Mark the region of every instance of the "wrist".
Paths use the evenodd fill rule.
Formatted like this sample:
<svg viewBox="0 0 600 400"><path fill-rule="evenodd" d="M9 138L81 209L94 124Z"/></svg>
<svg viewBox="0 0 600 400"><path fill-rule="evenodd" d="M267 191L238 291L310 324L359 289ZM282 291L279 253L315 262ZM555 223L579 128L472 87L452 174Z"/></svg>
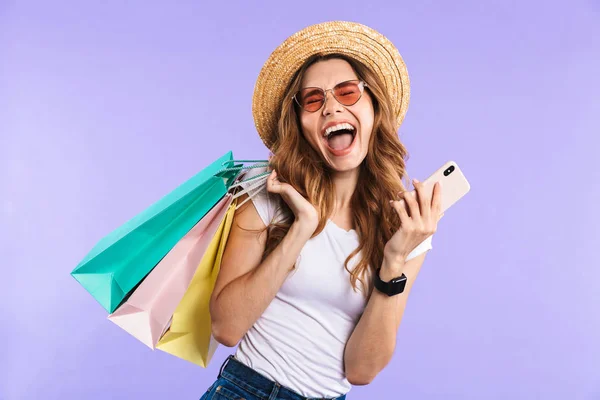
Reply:
<svg viewBox="0 0 600 400"><path fill-rule="evenodd" d="M384 281L389 281L394 278L400 277L404 271L405 261L405 257L391 256L385 255L381 267L379 274L380 278Z"/></svg>
<svg viewBox="0 0 600 400"><path fill-rule="evenodd" d="M316 228L311 225L313 224L306 223L301 220L295 220L290 227L289 232L294 236L301 240L308 241L312 236Z"/></svg>

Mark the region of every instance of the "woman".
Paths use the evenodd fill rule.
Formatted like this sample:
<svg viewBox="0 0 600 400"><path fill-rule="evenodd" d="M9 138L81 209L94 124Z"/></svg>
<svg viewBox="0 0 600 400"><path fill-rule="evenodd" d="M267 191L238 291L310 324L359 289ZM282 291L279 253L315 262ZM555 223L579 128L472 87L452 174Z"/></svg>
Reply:
<svg viewBox="0 0 600 400"><path fill-rule="evenodd" d="M253 110L258 132L272 154L266 187L237 210L211 301L212 331L218 341L227 346L240 345L234 357L227 358L219 376L202 399L284 399L327 398L344 399L352 385L366 385L389 363L396 345L396 334L409 293L431 243L439 219L441 194L439 186L426 187L414 180L415 192L404 191L406 151L396 133L408 106L409 92L407 71L398 52L386 38L366 26L345 22L330 22L309 27L288 38L268 59L256 83Z"/></svg>

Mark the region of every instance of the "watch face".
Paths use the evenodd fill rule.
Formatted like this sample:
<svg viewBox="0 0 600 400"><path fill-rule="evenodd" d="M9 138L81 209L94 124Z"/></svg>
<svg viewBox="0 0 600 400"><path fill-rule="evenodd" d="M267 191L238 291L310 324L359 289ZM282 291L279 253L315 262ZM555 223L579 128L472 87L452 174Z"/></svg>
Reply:
<svg viewBox="0 0 600 400"><path fill-rule="evenodd" d="M395 278L394 279L390 281L390 283L395 284L400 283L407 280L405 279L407 279L405 275L403 274L401 277Z"/></svg>
<svg viewBox="0 0 600 400"><path fill-rule="evenodd" d="M389 296L397 295L403 292L405 288L407 280L407 278L403 273L400 277L394 278L388 282L385 282L380 279L379 274L377 274L374 282L374 286L381 292Z"/></svg>

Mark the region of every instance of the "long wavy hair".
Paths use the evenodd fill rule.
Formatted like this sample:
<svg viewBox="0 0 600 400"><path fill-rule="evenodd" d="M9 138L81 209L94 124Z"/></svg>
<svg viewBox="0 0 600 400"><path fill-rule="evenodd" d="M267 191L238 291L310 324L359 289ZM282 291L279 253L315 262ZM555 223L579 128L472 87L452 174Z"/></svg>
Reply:
<svg viewBox="0 0 600 400"><path fill-rule="evenodd" d="M360 166L359 181L351 200L351 207L354 227L359 237L359 246L346 258L344 266L349 273L352 287L356 292L359 280L367 295L372 289L369 268L374 271L382 265L384 246L398 228L400 223L399 217L389 204L389 200L398 198L398 193L406 189L401 180L406 177L405 161L408 157L407 151L399 139L396 129L396 121L390 99L380 78L362 63L346 56L335 55L317 55L307 60L294 76L287 88L283 101L278 112L278 134L273 145L269 163L272 169L277 170L279 179L290 184L313 205L318 209L320 220L313 237L319 234L324 228L333 211L334 201L334 189L330 169L319 153L314 150L301 132L298 107L292 97L301 87L303 77L307 69L316 62L335 58L347 61L361 80L365 81L374 106L374 123L366 157ZM282 200L278 222L271 222L267 228L266 248L263 256L263 260L276 248L288 231L293 220L293 213ZM348 268L350 260L360 253L361 257L352 269Z"/></svg>

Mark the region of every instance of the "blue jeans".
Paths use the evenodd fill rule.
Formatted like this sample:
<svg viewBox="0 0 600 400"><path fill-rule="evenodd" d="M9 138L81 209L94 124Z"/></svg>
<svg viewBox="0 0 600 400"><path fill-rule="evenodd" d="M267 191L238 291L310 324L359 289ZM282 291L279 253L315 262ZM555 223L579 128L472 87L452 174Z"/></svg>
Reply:
<svg viewBox="0 0 600 400"><path fill-rule="evenodd" d="M232 356L228 357L222 366L218 378L202 397L200 400L326 400L322 399L307 398L295 392L272 381L259 373L239 362ZM330 400L346 400L346 395L334 398Z"/></svg>

